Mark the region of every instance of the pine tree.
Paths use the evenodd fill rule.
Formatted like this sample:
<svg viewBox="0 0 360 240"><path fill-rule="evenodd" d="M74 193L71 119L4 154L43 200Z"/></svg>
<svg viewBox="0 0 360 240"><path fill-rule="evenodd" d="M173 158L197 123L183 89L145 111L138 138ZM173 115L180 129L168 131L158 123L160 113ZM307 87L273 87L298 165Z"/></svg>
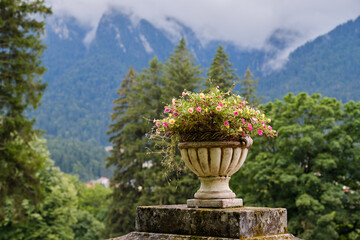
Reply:
<svg viewBox="0 0 360 240"><path fill-rule="evenodd" d="M38 172L45 165L41 158L37 158L37 155L29 143L39 133L33 129L34 120L30 120L25 116L25 112L37 107L46 86L39 79L46 70L41 64L41 55L45 47L41 42L40 37L44 30L45 22L41 18L51 13L50 8L46 7L43 0L26 1L12 0L4 0L0 2L0 57L0 208L4 208L5 201L7 200L16 202L15 207L20 209L22 200L27 199L35 203L41 198L42 192L38 176Z"/></svg>
<svg viewBox="0 0 360 240"><path fill-rule="evenodd" d="M197 88L203 79L203 77L201 77L202 71L200 68L200 66L195 64L194 57L186 46L186 41L182 38L179 43L176 47L174 51L166 62L164 71L165 77L169 82L169 86L172 86L167 90L169 96L176 97L180 96L185 87L186 89L191 91Z"/></svg>
<svg viewBox="0 0 360 240"><path fill-rule="evenodd" d="M113 108L115 112L112 118L114 122L110 127L109 134L113 135L110 139L114 147L112 154L107 160L107 166L115 165L116 169L112 180L112 184L114 191L110 208L107 230L109 234L119 235L124 234L134 229L135 209L143 187L145 180L143 176L143 164L149 161L146 152L148 146L148 139L144 136L151 130L151 123L148 121L160 113L161 109L159 101L162 97L161 87L163 86L162 69L163 65L155 58L150 61L149 69L144 69L135 79L131 69L127 75L129 79L124 79L120 91L119 89L120 98L113 102L118 105Z"/></svg>
<svg viewBox="0 0 360 240"><path fill-rule="evenodd" d="M151 131L153 124L151 120L161 118L164 110L164 104L174 97L174 83L179 90L178 96L188 85L192 90L200 80L198 68L190 60L193 56L188 53L183 41L166 64L165 68L156 58L150 61L148 69L144 69L134 80L134 84L130 86L126 93L119 90L122 94L114 103L118 105L114 108L113 123L109 132L114 148L111 156L107 159L108 166L112 165L116 166L112 183L114 191L108 217L107 232L109 236L118 236L134 230L135 212L136 206L155 204L171 204L185 202L186 197L190 197L197 185L193 181L194 177L188 172L181 169L177 169L168 173L162 164L163 158L161 154L149 154L149 149L154 150L154 143L149 141L147 134ZM171 74L166 69L173 73L178 82L169 78ZM169 182L169 176L179 180ZM184 187L178 188L179 183L184 183ZM187 78L181 80L180 76ZM182 172L181 177L177 172ZM173 67L169 62L174 63ZM123 95L124 99L120 100ZM167 77L163 76L167 73Z"/></svg>
<svg viewBox="0 0 360 240"><path fill-rule="evenodd" d="M256 96L256 90L258 82L258 79L254 79L254 75L251 72L249 68L248 67L244 76L242 76L240 84L241 86L240 95L244 97L249 103L251 105L255 107L260 104L262 98Z"/></svg>
<svg viewBox="0 0 360 240"><path fill-rule="evenodd" d="M216 50L216 54L212 61L211 65L212 66L207 69L208 71L207 76L210 81L206 83L207 88L210 88L212 84L212 86L218 86L225 91L231 88L235 82L234 81L241 79L237 76L236 71L237 70L232 68L233 64L229 61L229 58L227 54L226 54L222 45L219 45L218 49Z"/></svg>
<svg viewBox="0 0 360 240"><path fill-rule="evenodd" d="M126 78L122 79L122 83L121 83L120 87L116 93L120 97L113 101L114 105L113 109L113 113L111 114L111 118L113 123L109 125L110 130L106 133L110 136L109 141L113 144L115 149L112 153L111 157L107 158L107 166L116 165L119 158L121 158L122 151L120 151L122 146L126 141L126 139L122 138L122 135L118 134L131 119L126 118L127 116L125 112L132 108L132 104L130 98L137 74L136 70L132 67L130 67L126 75Z"/></svg>
<svg viewBox="0 0 360 240"><path fill-rule="evenodd" d="M130 181L132 178L127 182L123 175L128 165L131 165L135 158L129 151L127 147L127 141L140 136L132 136L128 132L126 128L136 121L130 112L133 112L134 104L131 97L137 73L131 66L126 76L122 81L121 85L117 93L120 97L114 101L114 107L111 116L113 123L109 125L110 130L107 132L110 136L110 141L113 145L113 149L111 152L111 156L106 159L108 167L114 165L116 168L113 174L112 185L114 189L112 198L113 200L109 208L107 227L107 232L110 232L118 234L124 234L124 226L132 224L131 213L132 213L131 209L133 206L133 201L124 201L128 196L131 200L135 198L132 191L133 189ZM130 156L130 164L128 161Z"/></svg>

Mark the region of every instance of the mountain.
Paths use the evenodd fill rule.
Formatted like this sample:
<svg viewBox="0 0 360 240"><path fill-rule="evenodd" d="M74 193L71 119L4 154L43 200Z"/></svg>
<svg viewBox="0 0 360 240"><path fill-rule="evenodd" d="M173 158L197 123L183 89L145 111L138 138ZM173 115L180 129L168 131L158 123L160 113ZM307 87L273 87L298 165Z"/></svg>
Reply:
<svg viewBox="0 0 360 240"><path fill-rule="evenodd" d="M119 87L122 79L131 65L140 72L143 67L148 67L149 60L156 56L163 62L169 56L182 36L185 39L189 48L196 58L197 63L205 68L209 66L219 44L221 43L229 54L230 59L239 70L241 76L249 65L256 73L265 58L265 54L259 51L241 51L232 44L225 42L212 42L204 46L190 28L173 19L167 19L178 31L178 35L174 36L162 30L156 28L146 20L141 20L135 24L131 21L130 16L114 11L110 11L103 15L94 34L94 38L90 41L91 31L77 22L75 18L59 18L53 17L48 20L44 43L48 46L43 56L43 63L48 69L43 79L49 84L43 98L43 104L34 114L37 118L37 127L46 130L48 135L57 136L63 138L74 138L97 145L107 145L108 138L105 134L107 130L113 105L112 101L117 97L115 93Z"/></svg>
<svg viewBox="0 0 360 240"><path fill-rule="evenodd" d="M42 100L42 106L35 111L32 116L37 118L36 127L46 130L49 148L56 165L66 172L76 174L83 180L99 177L103 175L110 176L112 171L104 168L103 160L106 156L103 146L108 145L107 132L113 105L112 101L117 98L115 93L130 66L140 71L156 55L160 61L165 61L183 36L188 47L204 70L209 67L218 45L222 44L239 76L244 75L247 66L259 80L258 92L266 102L281 97L290 91L297 93L303 91L310 93L318 92L326 96L335 97L344 101L354 100L359 101L360 91L359 81L360 41L360 20L350 21L337 27L332 31L298 48L291 53L286 64L280 69L284 59L278 58L298 34L290 30L278 29L268 38L266 50L256 50L240 49L230 42L216 41L203 44L191 29L175 19L169 18L167 23L173 26L175 34L157 28L146 20L132 21L130 16L116 11L110 11L102 16L98 26L94 31L70 17L61 18L54 16L48 19L44 43L48 46L43 55L43 63L48 69L43 80L49 84Z"/></svg>
<svg viewBox="0 0 360 240"><path fill-rule="evenodd" d="M323 96L334 97L345 102L352 100L360 101L360 17L353 21L349 21L337 27L330 32L313 40L298 48L290 54L287 64L281 69L261 78L259 85L259 92L263 95L267 96L265 100L270 100L276 98L280 98L288 92L300 93L298 92L321 93Z"/></svg>
<svg viewBox="0 0 360 240"><path fill-rule="evenodd" d="M282 50L286 48L297 33L289 30L278 29L268 38L267 50L252 50L240 49L231 43L218 41L203 44L192 30L175 19L168 18L169 23L176 29L177 34L173 35L155 27L149 22L143 19L134 23L128 15L115 11L110 11L103 15L95 32L77 22L75 18L61 18L53 17L48 20L46 34L44 41L48 47L43 56L43 63L50 70L44 75L44 79L49 85L43 97L43 104L34 115L38 118L37 127L46 130L48 135L64 138L72 138L95 145L107 145L108 138L105 134L107 130L113 105L112 101L117 97L115 93L119 87L122 79L131 65L140 72L143 67L147 67L149 60L156 56L162 61L169 57L180 37L184 37L197 62L205 69L209 66L219 44L222 44L238 71L238 75L244 75L246 68L250 67L255 76L260 78L258 90L266 101L281 97L290 91L295 92L318 92L324 95L338 98L344 101L352 100L359 100L359 51L359 28L360 20L350 21L338 27L332 31L296 49L290 56L286 65L280 69L273 72L274 61Z"/></svg>

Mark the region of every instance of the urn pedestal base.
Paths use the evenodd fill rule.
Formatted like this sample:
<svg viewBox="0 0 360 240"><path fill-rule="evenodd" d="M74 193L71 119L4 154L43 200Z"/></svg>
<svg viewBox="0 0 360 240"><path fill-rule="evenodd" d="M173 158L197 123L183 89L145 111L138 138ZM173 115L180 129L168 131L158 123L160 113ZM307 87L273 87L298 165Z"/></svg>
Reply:
<svg viewBox="0 0 360 240"><path fill-rule="evenodd" d="M208 177L198 177L201 183L200 189L194 194L195 199L234 199L236 195L235 194L229 187L229 185L230 177L210 176Z"/></svg>
<svg viewBox="0 0 360 240"><path fill-rule="evenodd" d="M187 202L187 207L190 208L229 208L242 207L243 205L243 200L240 198L236 198L232 199L188 199Z"/></svg>
<svg viewBox="0 0 360 240"><path fill-rule="evenodd" d="M186 205L167 205L163 206L149 206L137 207L136 226L136 231L115 240L143 240L166 239L177 240L181 239L186 240L199 239L210 240L234 239L253 240L294 240L293 236L287 232L287 213L286 209L280 208L262 208L248 207L220 209L196 208L187 208Z"/></svg>

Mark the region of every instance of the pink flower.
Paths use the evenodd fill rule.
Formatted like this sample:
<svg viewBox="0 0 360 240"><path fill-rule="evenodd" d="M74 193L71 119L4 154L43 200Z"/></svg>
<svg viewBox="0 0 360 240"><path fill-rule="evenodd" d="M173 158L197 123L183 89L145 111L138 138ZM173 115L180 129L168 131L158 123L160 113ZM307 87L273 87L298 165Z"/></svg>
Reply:
<svg viewBox="0 0 360 240"><path fill-rule="evenodd" d="M216 86L217 89L219 89L219 86Z"/></svg>
<svg viewBox="0 0 360 240"><path fill-rule="evenodd" d="M245 100L244 102L243 100L242 105L245 106L246 104Z"/></svg>
<svg viewBox="0 0 360 240"><path fill-rule="evenodd" d="M171 111L170 107L165 107L165 112L168 113Z"/></svg>
<svg viewBox="0 0 360 240"><path fill-rule="evenodd" d="M221 106L217 106L216 109L217 111L221 111L222 107Z"/></svg>
<svg viewBox="0 0 360 240"><path fill-rule="evenodd" d="M252 129L252 125L250 124L248 124L249 131L253 130Z"/></svg>
<svg viewBox="0 0 360 240"><path fill-rule="evenodd" d="M161 124L160 122L156 122L156 124L154 124L158 127L162 125Z"/></svg>
<svg viewBox="0 0 360 240"><path fill-rule="evenodd" d="M166 127L168 127L168 123L167 122L163 122L163 126Z"/></svg>
<svg viewBox="0 0 360 240"><path fill-rule="evenodd" d="M225 121L224 124L225 126L229 126L229 121Z"/></svg>
<svg viewBox="0 0 360 240"><path fill-rule="evenodd" d="M201 112L201 107L196 107L195 110L199 112Z"/></svg>
<svg viewBox="0 0 360 240"><path fill-rule="evenodd" d="M217 104L221 107L223 107L223 104L221 103Z"/></svg>
<svg viewBox="0 0 360 240"><path fill-rule="evenodd" d="M236 116L240 115L239 114L238 111L235 111L234 114Z"/></svg>
<svg viewBox="0 0 360 240"><path fill-rule="evenodd" d="M185 96L189 94L185 92L184 92L182 92L182 96L184 97Z"/></svg>
<svg viewBox="0 0 360 240"><path fill-rule="evenodd" d="M269 125L268 128L271 132L272 128L271 125L270 127Z"/></svg>
<svg viewBox="0 0 360 240"><path fill-rule="evenodd" d="M188 111L189 113L193 113L193 108L189 108Z"/></svg>
<svg viewBox="0 0 360 240"><path fill-rule="evenodd" d="M258 130L258 134L260 135L264 135L263 134L262 130Z"/></svg>
<svg viewBox="0 0 360 240"><path fill-rule="evenodd" d="M243 119L242 118L242 123L245 124L245 120Z"/></svg>
<svg viewBox="0 0 360 240"><path fill-rule="evenodd" d="M179 113L174 111L173 113L175 116L179 116L180 114Z"/></svg>

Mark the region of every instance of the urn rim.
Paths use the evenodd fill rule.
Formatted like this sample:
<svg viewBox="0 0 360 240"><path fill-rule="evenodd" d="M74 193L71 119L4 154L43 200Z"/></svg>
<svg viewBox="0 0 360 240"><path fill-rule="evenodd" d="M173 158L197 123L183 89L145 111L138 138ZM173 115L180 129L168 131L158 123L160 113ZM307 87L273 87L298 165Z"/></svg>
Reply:
<svg viewBox="0 0 360 240"><path fill-rule="evenodd" d="M179 149L194 148L199 148L218 147L222 148L231 147L250 148L252 146L253 142L252 138L248 136L247 137L241 138L240 141L215 141L197 142L193 142L195 141L189 142L179 142L178 147Z"/></svg>

